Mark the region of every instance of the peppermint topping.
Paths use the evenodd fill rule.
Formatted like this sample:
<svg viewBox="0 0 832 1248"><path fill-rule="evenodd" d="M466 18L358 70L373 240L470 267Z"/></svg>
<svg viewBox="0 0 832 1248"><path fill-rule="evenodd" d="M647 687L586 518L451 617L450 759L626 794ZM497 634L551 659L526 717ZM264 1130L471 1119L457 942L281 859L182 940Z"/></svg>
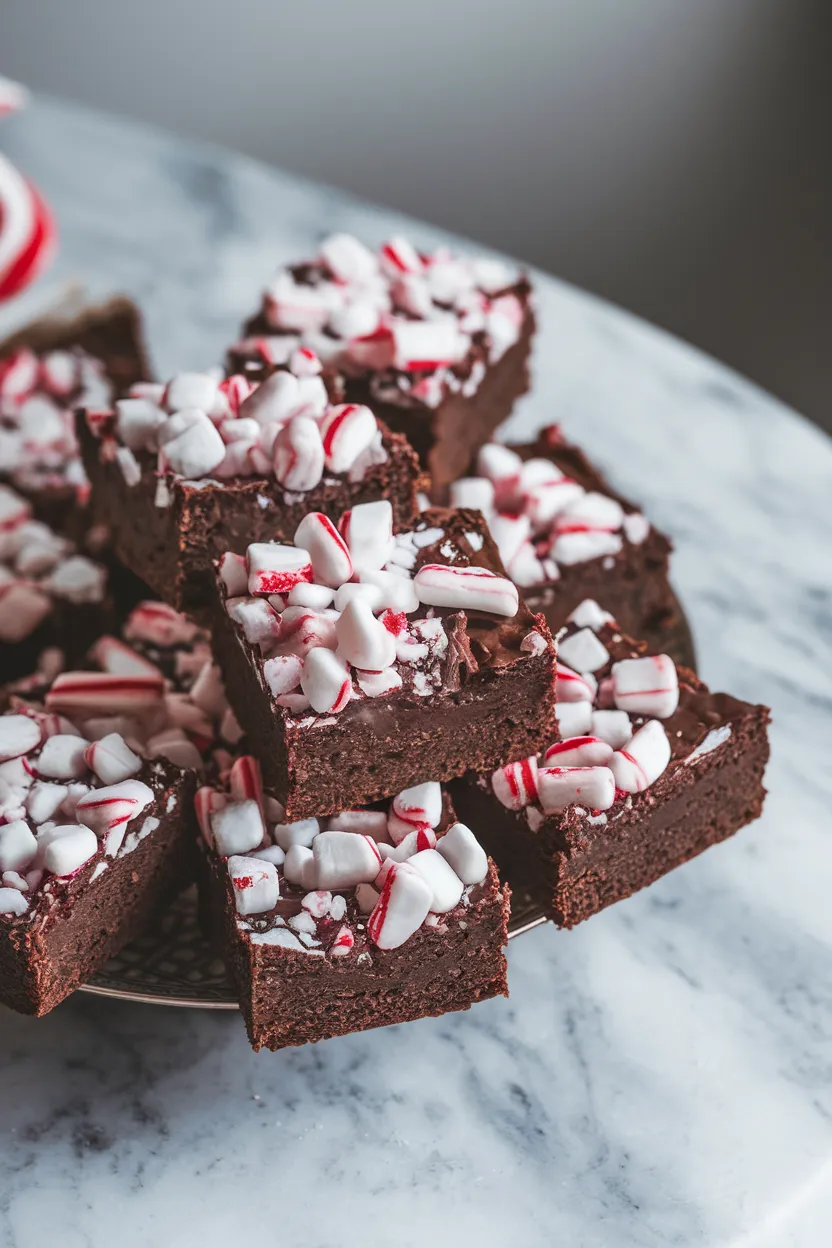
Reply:
<svg viewBox="0 0 832 1248"><path fill-rule="evenodd" d="M56 235L52 215L38 191L5 157L0 156L0 302L9 299L21 292L50 262L55 251ZM23 101L18 87L4 79L0 89L0 114L15 110Z"/></svg>

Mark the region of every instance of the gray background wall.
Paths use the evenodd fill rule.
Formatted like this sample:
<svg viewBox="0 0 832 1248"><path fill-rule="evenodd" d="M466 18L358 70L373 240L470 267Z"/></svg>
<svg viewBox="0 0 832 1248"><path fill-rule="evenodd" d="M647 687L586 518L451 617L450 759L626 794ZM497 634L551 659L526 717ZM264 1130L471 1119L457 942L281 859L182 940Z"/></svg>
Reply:
<svg viewBox="0 0 832 1248"><path fill-rule="evenodd" d="M218 142L429 218L521 256L627 306L711 351L819 420L829 422L832 368L828 346L832 281L832 107L827 40L830 6L823 0L434 0L308 0L296 4L246 0L0 0L0 70L33 86Z"/></svg>

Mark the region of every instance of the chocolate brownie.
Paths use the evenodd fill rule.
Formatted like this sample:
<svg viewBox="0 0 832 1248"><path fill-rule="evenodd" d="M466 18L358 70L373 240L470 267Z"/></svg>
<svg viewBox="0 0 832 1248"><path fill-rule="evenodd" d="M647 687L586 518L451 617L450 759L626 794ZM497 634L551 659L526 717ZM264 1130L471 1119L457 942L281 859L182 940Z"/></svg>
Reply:
<svg viewBox="0 0 832 1248"><path fill-rule="evenodd" d="M68 719L30 707L0 715L0 769L3 823L0 827L0 1001L21 1013L39 1015L47 1013L105 963L189 882L194 866L193 797L195 776L163 761L144 761L119 734L110 734L97 741L87 741Z"/></svg>
<svg viewBox="0 0 832 1248"><path fill-rule="evenodd" d="M558 712L560 738L544 753L488 774L470 775L451 786L460 816L473 825L515 891L528 891L560 927L570 927L642 888L760 816L764 798L763 775L769 752L767 737L768 708L711 691L691 670L676 667L668 656L647 655L644 644L628 638L594 602L579 606L559 643Z"/></svg>
<svg viewBox="0 0 832 1248"><path fill-rule="evenodd" d="M508 573L520 587L531 609L543 612L553 632L562 627L571 612L587 597L602 602L626 633L660 644L676 620L677 606L668 581L669 539L649 523L633 503L616 493L579 447L566 441L558 425L543 428L534 443L512 446L490 443L479 452L476 477L462 478L450 487L452 505L479 507L487 517Z"/></svg>
<svg viewBox="0 0 832 1248"><path fill-rule="evenodd" d="M479 770L523 756L549 740L553 730L555 650L546 622L528 610L502 569L496 549L479 512L436 509L425 512L412 530L394 535L389 503L375 503L352 509L342 517L340 533L326 517L310 513L295 532L295 545L259 544L249 547L245 561L231 554L221 561L212 630L214 651L223 672L229 700L263 766L266 782L286 805L291 820L367 804L432 776L444 781L476 765Z"/></svg>
<svg viewBox="0 0 832 1248"><path fill-rule="evenodd" d="M94 408L108 407L133 384L150 376L137 308L125 298L115 298L104 304L88 308L75 315L52 315L30 324L0 344L0 478L31 500L37 518L81 543L88 525L85 509L89 487L79 453L75 430L74 409L79 406Z"/></svg>
<svg viewBox="0 0 832 1248"><path fill-rule="evenodd" d="M478 448L486 442L529 386L528 362L535 325L528 279L501 261L483 257L457 257L444 247L432 253L418 252L406 238L394 238L373 252L351 236L341 234L325 239L315 260L280 270L266 290L260 312L245 324L242 340L230 350L232 368L259 372L283 361L296 344L307 345L342 376L347 400L371 406L390 428L407 436L432 478L434 502L446 502L448 485L467 470Z"/></svg>
<svg viewBox="0 0 832 1248"><path fill-rule="evenodd" d="M253 1048L275 1049L461 1009L496 995L507 995L505 955L510 896L471 830L457 822L447 794L435 782L420 785L375 808L342 813L323 822L313 818L287 825L274 799L263 799L256 759L241 757L219 788L202 788L196 797L200 824L200 894L204 926L230 970Z"/></svg>
<svg viewBox="0 0 832 1248"><path fill-rule="evenodd" d="M420 470L414 453L403 437L390 433L365 405L332 404L313 352L298 350L287 366L260 383L235 374L220 383L212 374L180 374L164 386L139 385L109 413L79 413L78 428L85 464L92 484L92 506L95 516L110 526L117 554L153 591L177 609L198 614L210 604L213 586L212 561L228 550L242 554L251 542L290 538L304 514L313 509L335 516L354 504L389 497L398 525L409 525L416 511Z"/></svg>

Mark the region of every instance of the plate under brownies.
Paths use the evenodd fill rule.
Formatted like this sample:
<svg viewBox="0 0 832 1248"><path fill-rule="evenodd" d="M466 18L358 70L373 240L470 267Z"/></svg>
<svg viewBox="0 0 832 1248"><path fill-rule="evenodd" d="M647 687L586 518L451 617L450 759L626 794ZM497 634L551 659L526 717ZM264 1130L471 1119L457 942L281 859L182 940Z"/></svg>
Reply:
<svg viewBox="0 0 832 1248"><path fill-rule="evenodd" d="M626 637L594 603L581 605L559 641L558 713L561 739L542 755L491 773L469 775L450 786L461 819L478 828L483 844L517 894L528 893L559 926L568 928L648 885L760 816L764 799L763 775L769 752L767 736L768 708L711 691L691 670L675 666L667 656L648 656L644 644Z"/></svg>
<svg viewBox="0 0 832 1248"><path fill-rule="evenodd" d="M199 791L197 803L203 835L200 839L200 904L203 926L228 966L253 1048L275 1049L458 1010L497 995L507 995L505 954L510 895L470 829L458 825L447 793L431 782L369 810L348 812L332 819L283 824L280 808L260 793L257 763L251 758L237 759L231 783Z"/></svg>
<svg viewBox="0 0 832 1248"><path fill-rule="evenodd" d="M362 806L432 776L443 782L475 766L479 771L538 750L551 738L554 724L554 645L544 619L530 612L507 577L479 512L435 508L422 514L412 530L393 536L389 506L382 503L354 509L342 519L343 537L325 517L309 515L297 533L298 546L250 546L246 560L222 560L212 627L214 651L224 675L227 697L263 768L265 783L285 805L290 820Z"/></svg>

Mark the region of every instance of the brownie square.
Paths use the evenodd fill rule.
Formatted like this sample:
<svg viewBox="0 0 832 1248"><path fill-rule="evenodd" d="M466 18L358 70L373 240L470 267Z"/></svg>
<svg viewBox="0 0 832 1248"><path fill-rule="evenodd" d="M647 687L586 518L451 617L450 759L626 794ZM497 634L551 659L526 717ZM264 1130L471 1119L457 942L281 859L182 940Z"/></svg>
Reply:
<svg viewBox="0 0 832 1248"><path fill-rule="evenodd" d="M369 804L431 776L443 782L475 765L479 771L538 750L551 736L554 724L554 643L543 618L530 612L503 573L497 550L478 511L433 509L422 514L413 529L392 537L391 515L355 507L342 521L346 542L324 517L308 516L298 536L310 549L275 545L249 547L245 563L230 557L221 564L212 627L214 652L221 667L230 703L263 767L266 783L285 805L290 820ZM269 573L263 566L295 564L296 571Z"/></svg>
<svg viewBox="0 0 832 1248"><path fill-rule="evenodd" d="M404 238L394 238L373 252L349 235L334 235L324 241L315 260L281 269L266 290L260 312L245 323L242 340L229 352L233 369L259 371L283 360L296 343L307 345L342 377L347 400L369 405L390 428L407 436L431 476L433 500L445 503L449 484L467 470L479 447L488 440L529 385L529 356L535 324L528 278L499 260L455 256L446 248L420 253Z"/></svg>
<svg viewBox="0 0 832 1248"><path fill-rule="evenodd" d="M200 901L204 927L229 968L253 1049L275 1049L462 1009L507 991L505 949L510 895L470 830L457 824L449 796L432 783L369 810L347 812L328 820L285 824L280 807L260 795L258 767L254 758L240 758L235 765L247 769L252 782L246 802L230 793L228 783L200 790ZM395 814L398 808L415 821L411 823Z"/></svg>
<svg viewBox="0 0 832 1248"><path fill-rule="evenodd" d="M181 374L165 386L139 386L110 413L78 413L78 433L90 482L94 515L111 528L116 554L153 591L178 610L198 615L208 607L213 593L212 562L228 550L242 554L251 542L291 538L304 514L313 509L334 516L359 503L389 498L398 524L409 525L416 511L421 472L414 452L403 437L392 433L365 407L332 403L317 362L310 352L295 355L288 366L261 384L234 375L220 383L210 374Z"/></svg>
<svg viewBox="0 0 832 1248"><path fill-rule="evenodd" d="M558 684L560 737L545 754L490 774L471 774L451 786L460 816L473 825L515 892L528 892L560 927L570 927L648 885L760 816L764 799L763 775L769 752L767 736L768 707L745 703L725 693L713 693L690 669L675 666L667 656L649 656L645 645L624 635L594 603L580 606L561 640Z"/></svg>
<svg viewBox="0 0 832 1248"><path fill-rule="evenodd" d="M660 644L676 620L677 606L667 578L671 541L643 516L636 505L616 492L579 447L566 441L558 424L542 429L534 443L506 446L491 443L483 448L477 460L478 477L461 479L451 486L451 503L461 506L479 506L487 516L506 568L522 591L531 609L544 613L553 633L563 626L572 611L587 598L602 602L625 633Z"/></svg>
<svg viewBox="0 0 832 1248"><path fill-rule="evenodd" d="M41 1016L51 1010L143 929L144 925L190 881L194 865L193 797L195 776L163 761L144 761L121 739L87 743L70 722L32 707L0 715L0 770L3 780L3 824L0 828L0 1001L21 1013Z"/></svg>

